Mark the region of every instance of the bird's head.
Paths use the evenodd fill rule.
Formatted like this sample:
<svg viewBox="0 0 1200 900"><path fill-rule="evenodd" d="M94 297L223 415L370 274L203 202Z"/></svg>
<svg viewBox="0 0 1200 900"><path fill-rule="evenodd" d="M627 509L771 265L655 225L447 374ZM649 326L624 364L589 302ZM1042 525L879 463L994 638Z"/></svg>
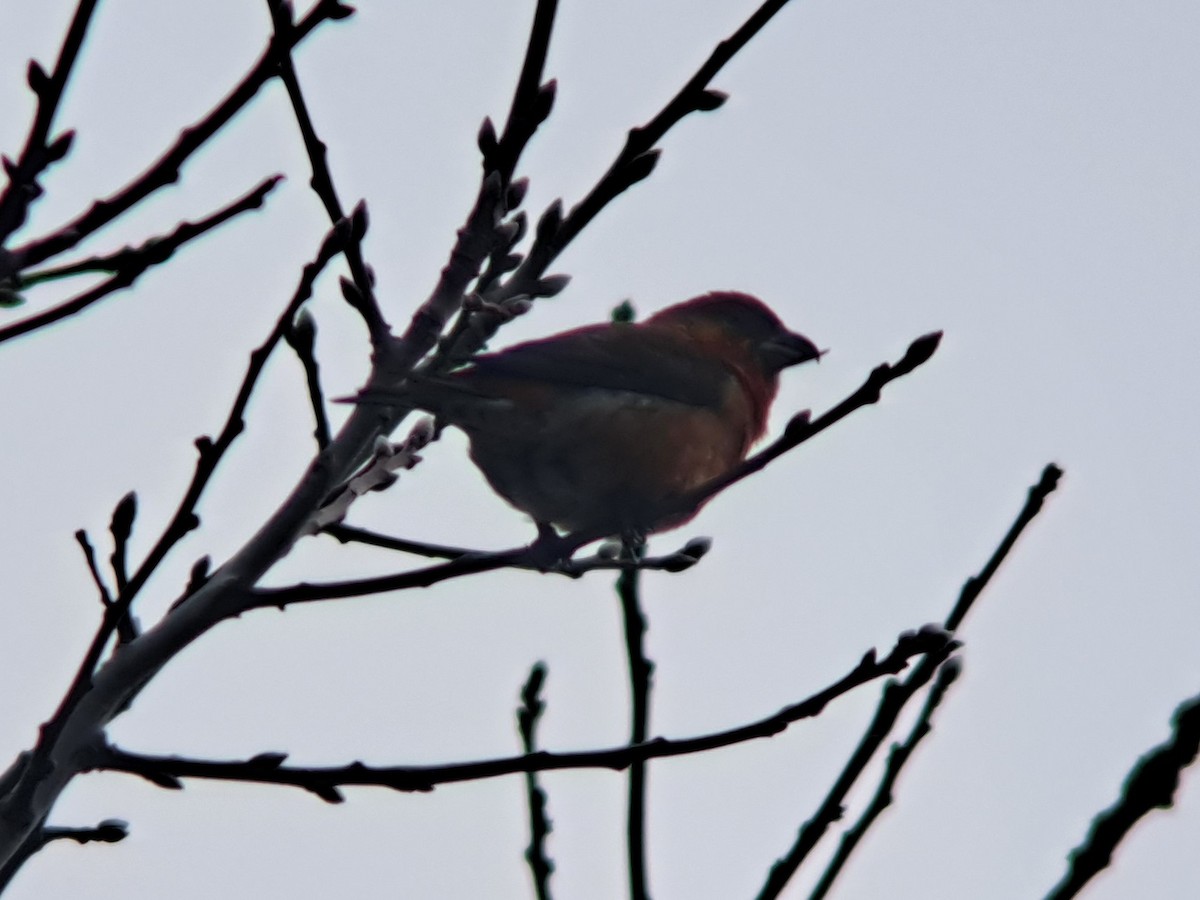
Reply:
<svg viewBox="0 0 1200 900"><path fill-rule="evenodd" d="M664 309L647 320L647 324L679 329L687 333L690 339L706 346L714 353L742 369L750 369L771 383L782 369L812 360L819 360L823 352L804 336L788 330L776 314L760 300L748 294L733 292L712 292Z"/></svg>

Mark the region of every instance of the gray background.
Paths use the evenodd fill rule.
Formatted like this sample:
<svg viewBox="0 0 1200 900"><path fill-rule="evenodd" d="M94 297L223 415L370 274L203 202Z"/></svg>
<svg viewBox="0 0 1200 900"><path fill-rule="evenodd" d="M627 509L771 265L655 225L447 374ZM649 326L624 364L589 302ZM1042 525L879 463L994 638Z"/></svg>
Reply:
<svg viewBox="0 0 1200 900"><path fill-rule="evenodd" d="M889 647L897 632L945 617L963 579L981 565L1048 460L1067 468L1063 485L966 625L966 671L837 897L1040 897L1138 754L1164 739L1174 705L1200 688L1195 429L1200 227L1199 6L1189 2L840 2L796 0L712 84L733 96L719 113L691 117L666 139L659 171L604 213L556 267L575 276L568 291L505 331L503 343L601 319L626 296L644 313L715 287L756 292L830 353L821 365L787 373L774 417L830 406L924 331L945 329L942 352L870 408L721 498L684 530L654 540L666 552L696 533L715 536L713 553L687 576L646 576L650 653L658 664L652 731L681 737L767 714L840 677L869 646ZM135 549L143 553L191 474L193 437L218 428L251 348L264 337L325 228L282 90L274 84L155 200L86 250L108 249L201 216L276 170L291 175L264 213L243 218L81 318L0 349L6 477L0 480L5 628L1 629L0 758L30 745L64 689L100 611L71 532L85 526L101 541L113 503L131 487L142 497ZM625 735L626 698L616 602L606 574L575 581L509 572L401 595L259 612L219 627L175 661L112 730L129 749L233 757L284 749L299 763L424 763L514 753L516 692L535 658L551 666L543 744L560 749L618 745ZM113 815L131 821L133 835L118 847L54 845L25 868L12 897L526 897L522 784L515 777L410 796L361 789L336 808L292 789L190 783L180 795L120 776L87 776L65 793L54 822L85 825ZM354 20L325 27L299 51L300 70L344 200L369 199L373 224L365 247L391 320L399 325L432 284L476 188L478 121L506 110L532 8L530 2L363 3ZM53 172L26 235L41 233L143 169L182 126L200 117L260 51L268 28L264 3L127 1L102 5L59 124L80 130L74 154ZM649 844L653 893L660 898L748 897L813 808L869 715L877 689L866 688L777 739L652 766ZM530 209L579 198L617 150L627 126L647 119L752 8L748 2L564 2L548 68L561 84L556 112L529 149ZM289 489L312 449L300 366L281 352L251 406L251 425L201 509L207 527L178 550L143 600L143 622L163 612L198 555L227 556ZM356 507L355 521L410 536L496 548L529 539L531 525L493 496L466 460L463 440L448 434L397 487ZM608 898L623 894L623 779L608 772L548 775L558 896ZM1198 896L1200 798L1191 776L1174 811L1148 820L1089 898ZM0 6L0 147L15 154L33 107L22 80L30 55L52 64L71 3ZM313 305L329 393L351 392L366 373L366 340L327 274ZM270 574L272 584L394 571L404 560L310 539Z"/></svg>

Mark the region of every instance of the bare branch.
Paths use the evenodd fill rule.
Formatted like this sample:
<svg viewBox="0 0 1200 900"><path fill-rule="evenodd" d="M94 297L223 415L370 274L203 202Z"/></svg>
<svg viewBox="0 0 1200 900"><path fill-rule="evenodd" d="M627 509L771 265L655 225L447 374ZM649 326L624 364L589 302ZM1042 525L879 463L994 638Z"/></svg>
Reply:
<svg viewBox="0 0 1200 900"><path fill-rule="evenodd" d="M137 509L137 497L135 492L129 491L118 503L111 518L110 531L113 539L114 547L110 562L114 576L118 598L128 591L128 545ZM137 636L137 627L129 611L115 623L119 643L127 643Z"/></svg>
<svg viewBox="0 0 1200 900"><path fill-rule="evenodd" d="M1047 497L1055 490L1064 473L1060 467L1049 463L1044 469L1038 482L1030 488L1025 505L1005 536L979 574L965 582L956 605L943 625L952 632L957 630L979 595L1011 551L1020 536L1041 510Z"/></svg>
<svg viewBox="0 0 1200 900"><path fill-rule="evenodd" d="M33 281L43 281L78 273L104 271L114 272L113 277L67 301L0 329L0 343L29 333L76 314L116 291L130 287L148 269L167 261L180 247L242 213L262 206L266 195L281 181L281 176L272 176L242 197L207 217L195 222L182 222L168 235L152 239L137 248L128 247L106 257L94 257L59 268L34 273L29 277Z"/></svg>
<svg viewBox="0 0 1200 900"><path fill-rule="evenodd" d="M152 193L178 180L182 165L241 111L265 84L278 74L276 63L276 45L273 39L238 85L203 118L182 130L176 142L144 172L108 198L95 201L88 210L52 234L29 242L11 251L15 269L20 270L36 265L72 247L136 205ZM354 11L337 0L320 0L287 36L295 47L325 21L346 18Z"/></svg>
<svg viewBox="0 0 1200 900"><path fill-rule="evenodd" d="M315 346L316 328L314 319L307 309L303 307L293 320L284 335L286 341L296 354L304 369L308 394L313 411L315 425L314 434L319 450L324 448L330 443L331 435L319 374L319 366L315 356Z"/></svg>
<svg viewBox="0 0 1200 900"><path fill-rule="evenodd" d="M546 795L535 772L525 772L525 781L527 805L530 827L530 843L525 854L538 900L547 900L551 897L549 879L555 868L546 851L546 841L553 827L546 813ZM545 663L539 662L532 667L528 678L521 692L522 706L517 710L518 728L522 741L522 749L527 756L537 751L536 727L546 706L539 695L547 674Z"/></svg>
<svg viewBox="0 0 1200 900"><path fill-rule="evenodd" d="M900 636L893 650L880 661L873 650L868 652L851 672L829 687L796 704L781 709L773 715L735 728L682 739L654 738L641 744L607 749L558 753L539 751L518 756L436 766L400 767L373 767L358 763L340 767L288 767L284 753L265 753L244 761L215 761L136 754L106 745L92 749L89 769L129 772L166 787L177 788L184 777L285 785L303 788L330 802L341 802L340 788L354 786L380 786L404 792L427 792L439 785L485 779L520 773L599 768L620 771L639 761L687 755L778 735L795 722L818 715L829 702L861 685L882 676L902 671L913 657L944 652L957 646L943 630L929 626Z"/></svg>
<svg viewBox="0 0 1200 900"><path fill-rule="evenodd" d="M1200 694L1182 703L1172 717L1172 733L1169 740L1141 757L1129 773L1116 803L1095 817L1084 841L1068 855L1068 871L1063 878L1047 895L1046 900L1066 900L1077 895L1092 878L1110 864L1116 848L1138 822L1154 810L1172 808L1182 770L1194 763L1200 750Z"/></svg>
<svg viewBox="0 0 1200 900"><path fill-rule="evenodd" d="M43 193L37 181L39 175L53 163L63 158L69 150L72 132L68 132L50 143L49 134L73 67L83 42L98 0L80 0L64 38L53 73L48 75L37 62L31 60L28 71L28 84L37 97L36 112L24 145L16 164L5 158L5 168L10 180L0 197L0 246L5 244L9 236L23 225L30 205ZM0 280L11 274L0 270Z"/></svg>
<svg viewBox="0 0 1200 900"><path fill-rule="evenodd" d="M611 165L588 194L554 227L539 232L523 263L501 288L489 294L488 299L495 300L533 293L536 284L553 261L603 208L627 188L649 176L657 161L659 153L654 147L674 125L693 112L715 110L724 102L725 94L706 88L709 82L786 4L788 0L767 0L729 37L718 44L707 59L676 94L650 121L629 131L624 145Z"/></svg>
<svg viewBox="0 0 1200 900"><path fill-rule="evenodd" d="M332 224L346 218L328 165L326 144L318 136L301 89L291 52L297 41L293 38L296 30L291 4L282 0L267 0L276 36L272 43L279 68L279 75L286 88L312 169L311 187L323 204ZM378 346L388 338L390 331L373 291L373 276L362 255L360 242L352 241L344 250L356 290L354 307L364 320L373 346Z"/></svg>
<svg viewBox="0 0 1200 900"><path fill-rule="evenodd" d="M195 509L208 483L226 452L245 426L243 415L257 381L269 357L300 307L311 295L316 278L324 268L342 249L360 223L344 220L328 233L315 259L304 268L298 287L267 339L251 353L248 368L222 430L216 440L205 437L196 440L198 458L191 482L170 521L145 559L107 610L71 685L51 721L44 728L38 751L44 751L52 745L56 735L90 685L92 676L110 637L120 621L127 616L135 597L172 548L188 533L200 524Z"/></svg>
<svg viewBox="0 0 1200 900"><path fill-rule="evenodd" d="M820 900L826 896L856 847L879 816L892 803L895 784L901 772L918 745L932 730L932 716L950 687L961 673L960 657L952 657L938 669L938 673L917 719L904 742L893 744L886 763L885 770L873 795L862 814L852 827L846 830L836 852L810 895L809 900Z"/></svg>
<svg viewBox="0 0 1200 900"><path fill-rule="evenodd" d="M102 604L107 607L111 605L113 601L111 593L105 583L97 565L94 547L91 543L85 530L80 529L75 532L75 537L83 552L88 569L98 590Z"/></svg>
<svg viewBox="0 0 1200 900"><path fill-rule="evenodd" d="M94 842L111 843L118 843L129 835L128 823L120 819L105 819L96 826L88 828L73 828L48 826L43 831L43 840L45 844L55 840L71 840L81 844Z"/></svg>
<svg viewBox="0 0 1200 900"><path fill-rule="evenodd" d="M698 537L689 540L682 548L667 555L644 557L635 560L625 559L615 555L605 546L594 556L560 561L554 568L546 570L526 561L524 565L513 564L518 567L576 577L591 571L603 570L620 571L633 569L666 571L673 573L684 571L697 563L711 548L711 539ZM487 553L480 550L422 542L380 534L372 531L342 524L324 527L323 532L344 543L358 543L430 558L453 559Z"/></svg>
<svg viewBox="0 0 1200 900"><path fill-rule="evenodd" d="M485 171L499 171L506 186L511 180L517 164L529 140L551 112L555 91L555 81L541 83L557 8L557 0L538 0L522 66L502 136L493 139L494 151L483 150ZM516 202L509 202L508 208L514 208L521 202L518 197ZM491 126L490 120L485 120L485 126Z"/></svg>
<svg viewBox="0 0 1200 900"><path fill-rule="evenodd" d="M926 655L902 681L890 680L885 686L874 716L858 745L816 812L801 828L793 845L773 866L758 896L760 900L778 897L798 868L832 823L840 818L846 796L895 725L903 708L931 679L957 646L952 644L940 651ZM1012 548L1019 534L1032 522L1048 493L1054 489L1062 471L1052 463L1046 467L1039 482L1030 493L1029 498L995 553L981 571L966 583L964 594L970 589L972 600L982 591ZM946 621L958 624L969 607L960 598Z"/></svg>
<svg viewBox="0 0 1200 900"><path fill-rule="evenodd" d="M616 585L621 608L629 680L631 717L630 746L645 743L648 733L649 707L654 665L645 654L644 641L647 625L640 601L640 577L637 568L621 572ZM628 874L631 900L648 900L645 836L645 820L647 767L645 760L636 760L630 765L626 827ZM643 554L645 547L644 539L628 538L622 541L622 559L635 561Z"/></svg>

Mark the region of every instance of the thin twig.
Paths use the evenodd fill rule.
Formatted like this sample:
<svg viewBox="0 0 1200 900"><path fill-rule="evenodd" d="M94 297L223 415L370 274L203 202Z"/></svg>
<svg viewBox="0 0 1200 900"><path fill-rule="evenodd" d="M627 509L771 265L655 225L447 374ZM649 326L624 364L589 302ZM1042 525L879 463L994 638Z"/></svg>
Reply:
<svg viewBox="0 0 1200 900"><path fill-rule="evenodd" d="M555 867L546 850L546 841L552 830L552 824L546 813L547 796L539 781L536 772L528 771L525 775L526 796L530 830L530 842L525 854L538 900L551 900L549 881ZM524 753L528 755L537 752L536 728L546 706L540 695L547 673L545 663L539 662L532 667L528 678L521 692L521 705L517 710L518 727Z"/></svg>
<svg viewBox="0 0 1200 900"><path fill-rule="evenodd" d="M630 745L644 744L648 734L649 707L654 665L645 654L644 641L647 625L640 603L640 574L638 569L627 569L619 575L616 586L621 608L629 683L631 715ZM631 900L649 900L645 840L646 786L646 760L636 760L629 767L628 799L626 828L628 873ZM622 541L621 559L635 561L644 553L645 541L638 538L628 538Z"/></svg>
<svg viewBox="0 0 1200 900"><path fill-rule="evenodd" d="M39 280L86 271L110 271L115 273L112 277L69 300L0 329L0 343L34 331L76 314L114 292L130 287L147 270L168 260L180 247L242 213L262 206L266 196L280 180L280 176L272 176L242 197L201 220L194 222L182 222L168 235L153 239L136 248L126 248L108 257L96 257L56 270L44 270L31 276Z"/></svg>
<svg viewBox="0 0 1200 900"><path fill-rule="evenodd" d="M545 571L574 577L596 570L621 571L631 569L681 572L694 565L712 548L709 538L692 538L681 549L669 554L631 560L600 553L592 556L561 561L559 565ZM435 544L380 534L373 531L339 523L325 527L322 531L344 543L357 543L425 557L452 560L463 557L484 555L485 551L447 545ZM534 570L539 570L532 562L526 562L518 567ZM501 552L517 553L520 547Z"/></svg>
<svg viewBox="0 0 1200 900"><path fill-rule="evenodd" d="M1021 534L1039 513L1048 497L1056 488L1064 473L1060 467L1050 463L1044 469L1038 482L1029 489L1026 503L1011 527L979 574L965 582L957 602L943 625L948 631L957 631L979 595L1011 551Z"/></svg>
<svg viewBox="0 0 1200 900"><path fill-rule="evenodd" d="M118 843L129 835L128 823L119 819L107 819L100 822L97 826L86 828L73 828L48 826L42 830L43 843L48 843L55 840L71 840L81 844L94 842L111 843Z"/></svg>
<svg viewBox="0 0 1200 900"><path fill-rule="evenodd" d="M94 549L85 530L81 529L75 532L75 537L83 552L90 573L99 592L101 602L106 611L114 605L114 599L103 579L98 566ZM126 643L137 637L137 629L131 616L125 616L117 622L117 634L119 642Z"/></svg>
<svg viewBox="0 0 1200 900"><path fill-rule="evenodd" d="M21 270L38 264L72 247L136 205L152 193L178 180L181 166L239 113L267 82L277 75L276 56L276 39L273 38L259 58L237 85L204 117L182 130L175 143L140 175L109 197L96 201L83 213L52 234L29 242L11 251L17 268ZM346 18L354 11L337 0L319 0L288 36L292 46L298 45L325 21Z"/></svg>
<svg viewBox="0 0 1200 900"><path fill-rule="evenodd" d="M114 549L110 560L118 598L128 591L128 545L137 509L136 493L131 491L124 496L114 509L110 524L110 533L113 539ZM131 613L128 611L117 623L117 635L119 643L127 643L137 637L138 629ZM117 605L115 599L112 605Z"/></svg>
<svg viewBox="0 0 1200 900"><path fill-rule="evenodd" d="M369 530L338 523L324 527L323 532L343 543L357 543L429 558L435 558L451 560L481 552L460 547L416 541L382 534Z"/></svg>
<svg viewBox="0 0 1200 900"><path fill-rule="evenodd" d="M882 812L892 803L894 787L903 768L923 738L932 731L932 716L950 687L961 673L958 657L952 657L940 667L917 719L904 742L893 744L885 766L885 770L871 799L855 824L844 832L836 852L810 895L809 900L821 900L826 896L860 841Z"/></svg>
<svg viewBox="0 0 1200 900"><path fill-rule="evenodd" d="M249 607L281 607L294 603L347 598L432 585L453 578L509 567L577 574L570 558L580 547L610 535L604 533L581 531L562 536L544 534L527 547L495 552L466 552L443 564L375 578L323 583L304 583L282 588L258 589L248 594ZM883 387L890 382L907 374L929 359L936 349L940 333L916 339L899 363L879 365L855 392L820 417L810 421L806 413L793 417L781 438L746 460L729 474L711 482L679 501L679 510L693 509L726 487L764 468L775 459L810 439L855 410L878 401ZM699 558L695 553L700 545L688 544L684 556L696 556L691 560L680 557L670 563L685 567ZM596 560L588 569L613 567Z"/></svg>
<svg viewBox="0 0 1200 900"><path fill-rule="evenodd" d="M903 670L910 659L956 646L942 629L928 627L901 635L891 653L879 660L873 650L868 652L851 672L829 687L796 704L781 709L773 715L735 728L679 739L654 738L640 745L560 753L541 751L518 756L436 766L374 767L358 763L337 767L288 767L284 753L264 753L242 761L218 761L135 754L105 744L92 747L89 769L119 771L135 774L165 788L181 789L184 777L288 785L310 791L328 802L342 802L341 787L377 785L405 792L427 792L439 785L492 778L519 773L588 768L621 771L638 761L687 755L778 735L797 721L818 715L828 703L865 683Z"/></svg>
<svg viewBox="0 0 1200 900"><path fill-rule="evenodd" d="M173 547L200 523L195 509L208 483L228 449L245 427L244 412L266 362L300 307L311 295L316 278L328 263L339 253L354 231L364 227L361 221L345 220L329 231L315 259L305 266L297 289L266 340L250 354L250 362L221 432L215 440L204 436L196 441L198 456L192 479L170 521L142 563L129 579L126 589L120 593L106 611L71 685L51 720L44 728L38 746L39 751L47 752L72 710L86 692L105 646L121 619L127 615L136 596Z"/></svg>
<svg viewBox="0 0 1200 900"><path fill-rule="evenodd" d="M902 681L890 680L885 686L874 716L858 745L814 815L802 826L792 847L773 866L758 896L759 900L778 897L798 868L829 827L840 818L846 796L895 725L903 708L934 676L956 647L956 643L926 655ZM979 595L1013 547L1019 534L1033 521L1045 498L1056 486L1063 471L1051 463L1046 466L1038 483L1030 492L1026 503L995 552L980 572L965 583L962 594L946 622L959 624L971 605L962 599L969 594L972 600Z"/></svg>
<svg viewBox="0 0 1200 900"><path fill-rule="evenodd" d="M99 593L102 604L107 607L113 603L113 598L100 572L96 559L95 551L85 530L79 528L74 535L84 554L87 566Z"/></svg>
<svg viewBox="0 0 1200 900"><path fill-rule="evenodd" d="M1200 750L1200 694L1180 704L1172 718L1172 734L1168 741L1143 755L1135 764L1126 779L1117 802L1095 817L1083 842L1068 855L1068 868L1063 878L1047 895L1046 900L1068 900L1078 894L1092 878L1110 864L1116 848L1138 822L1154 810L1172 808L1182 770L1194 763Z"/></svg>
<svg viewBox="0 0 1200 900"><path fill-rule="evenodd" d="M285 333L284 337L299 359L305 372L307 389L314 417L314 435L319 450L324 449L332 438L323 393L320 382L319 367L315 354L316 327L312 316L306 308L301 309Z"/></svg>
<svg viewBox="0 0 1200 900"><path fill-rule="evenodd" d="M484 155L485 171L499 171L506 186L510 183L521 154L538 127L550 114L555 93L555 84L553 80L543 85L542 80L557 8L557 0L538 0L522 65L502 135L494 141L494 150L481 138L481 150ZM487 119L484 131L492 124Z"/></svg>
<svg viewBox="0 0 1200 900"><path fill-rule="evenodd" d="M650 175L656 164L659 152L655 146L678 122L693 112L715 110L723 104L726 95L706 87L716 75L786 4L788 0L767 0L728 38L718 43L708 58L665 106L648 122L629 131L624 145L610 166L587 195L563 217L560 206L552 205L543 217L546 227L539 227L536 239L522 264L502 286L488 296L488 300L501 300L524 294L534 294L537 283L548 267L599 212L625 190Z"/></svg>
<svg viewBox="0 0 1200 900"><path fill-rule="evenodd" d="M24 222L30 205L43 192L37 183L38 176L51 164L63 158L69 150L72 132L68 132L49 144L49 135L73 67L83 43L97 0L80 0L64 38L53 73L48 75L36 61L30 61L27 81L37 97L36 112L23 148L15 164L6 159L5 168L10 180L0 197L0 247ZM0 281L10 273L0 272Z"/></svg>
<svg viewBox="0 0 1200 900"><path fill-rule="evenodd" d="M328 165L326 144L318 136L301 89L291 52L296 43L292 35L296 28L291 4L282 0L266 0L276 37L273 43L280 77L284 84L310 161L312 173L310 185L324 207L332 224L346 217ZM373 291L373 277L362 255L360 242L353 241L345 247L345 253L356 290L354 307L366 324L373 346L378 346L388 338L390 331Z"/></svg>
<svg viewBox="0 0 1200 900"><path fill-rule="evenodd" d="M673 509L681 513L693 511L723 490L764 468L776 459L809 440L858 409L879 402L884 387L893 381L909 374L932 357L940 342L942 332L936 332L914 339L902 359L893 364L884 363L875 368L861 386L845 399L817 418L812 420L807 410L793 416L781 437L745 460L729 472L701 486L675 503ZM591 541L608 536L596 533L578 532L562 538L564 552L569 553Z"/></svg>

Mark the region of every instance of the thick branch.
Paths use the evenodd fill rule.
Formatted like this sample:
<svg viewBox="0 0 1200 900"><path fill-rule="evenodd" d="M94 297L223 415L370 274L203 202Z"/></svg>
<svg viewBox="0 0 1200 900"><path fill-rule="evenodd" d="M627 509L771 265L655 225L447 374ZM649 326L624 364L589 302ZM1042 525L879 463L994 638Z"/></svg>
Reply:
<svg viewBox="0 0 1200 900"><path fill-rule="evenodd" d="M105 647L114 631L128 615L134 599L169 552L184 536L200 524L195 509L208 483L226 452L244 428L244 412L263 367L302 303L310 296L317 276L350 238L355 223L345 221L330 231L314 261L306 266L296 291L268 338L251 355L250 363L221 433L215 441L207 437L197 440L198 458L192 480L171 520L143 562L122 586L114 601L106 605L105 613L72 683L55 715L43 730L38 750L44 754L53 744L69 716L92 684L91 680Z"/></svg>

